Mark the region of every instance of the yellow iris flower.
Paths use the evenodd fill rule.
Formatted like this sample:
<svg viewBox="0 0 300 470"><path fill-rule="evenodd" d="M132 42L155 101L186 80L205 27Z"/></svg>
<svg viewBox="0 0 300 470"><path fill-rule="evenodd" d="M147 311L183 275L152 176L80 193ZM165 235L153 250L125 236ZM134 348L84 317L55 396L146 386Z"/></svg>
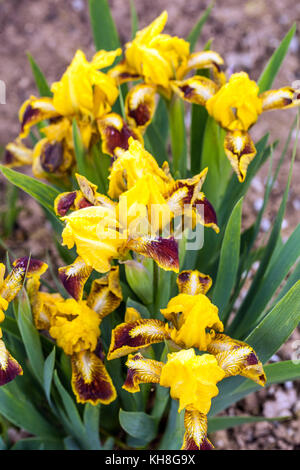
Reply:
<svg viewBox="0 0 300 470"><path fill-rule="evenodd" d="M105 366L100 337L100 325L103 318L117 308L121 304L122 294L119 279L119 268L113 268L109 274L92 282L91 288L86 300L82 299L84 285L91 273L91 269L87 267L81 258L77 258L72 264L59 270L59 276L65 288L73 298L64 299L58 293L52 294L39 291L40 281L36 276L28 281L27 288L34 319L37 329L47 330L50 335L70 358L72 369L72 388L78 402L83 403L89 402L94 405L99 403L110 404L116 397L116 391Z"/></svg>
<svg viewBox="0 0 300 470"><path fill-rule="evenodd" d="M10 166L32 164L34 175L40 178L50 178L54 176L60 178L70 173L75 164L72 128L72 120L76 119L85 148L88 149L92 140L98 141L100 137L97 124L97 120L109 113L119 94L118 86L114 78L100 70L112 65L117 56L121 54L121 48L113 51L100 51L96 53L90 62L86 59L85 54L78 49L71 63L59 81L53 83L51 87L52 97L45 97L37 98L32 96L24 102L19 111L19 119L21 123L21 132L16 142L8 145L6 150L5 161ZM45 136L36 144L32 153L19 140L28 137L31 127L45 120L51 120L48 126L42 128L41 133Z"/></svg>
<svg viewBox="0 0 300 470"><path fill-rule="evenodd" d="M178 81L173 84L173 90L180 96L193 103L205 106L209 114L227 131L224 142L224 150L241 183L245 180L247 170L248 166L256 155L256 148L248 132L251 127L257 120L262 112L275 109L286 109L300 105L296 90L290 87L284 87L277 90L272 90L260 93L258 84L249 78L248 74L244 72L240 72L232 74L227 83L224 82L219 86L211 80L204 77L194 77L186 80Z"/></svg>

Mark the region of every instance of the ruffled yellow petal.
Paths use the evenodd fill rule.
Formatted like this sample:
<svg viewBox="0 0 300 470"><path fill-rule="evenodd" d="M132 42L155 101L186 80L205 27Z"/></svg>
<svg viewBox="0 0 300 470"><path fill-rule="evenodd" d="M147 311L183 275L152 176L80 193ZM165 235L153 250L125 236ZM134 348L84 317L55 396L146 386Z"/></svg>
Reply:
<svg viewBox="0 0 300 470"><path fill-rule="evenodd" d="M200 356L196 355L194 349L190 349L168 354L168 361L162 368L160 380L160 385L170 388L170 393L172 398L179 400L179 413L182 409L195 410L206 415L210 409L211 403L211 399L218 394L218 390L216 383L224 378L225 374L223 370L219 366L215 357L209 354L205 354Z"/></svg>
<svg viewBox="0 0 300 470"><path fill-rule="evenodd" d="M223 331L223 325L218 316L218 309L204 294L192 295L181 293L169 301L166 309L161 309L161 312L167 320L171 321L173 326L172 328L165 326L174 342L186 348L195 347L202 351L206 351L214 335L214 331Z"/></svg>
<svg viewBox="0 0 300 470"><path fill-rule="evenodd" d="M126 241L117 230L119 224L117 220L115 211L109 208L100 206L96 207L85 207L72 213L63 219L67 222L62 234L63 242L69 249L76 245L78 255L84 260L87 265L92 267L100 273L105 273L109 271L111 266L111 259L120 257L120 252L126 245Z"/></svg>
<svg viewBox="0 0 300 470"><path fill-rule="evenodd" d="M56 303L57 313L51 323L51 327L49 331L50 335L56 340L58 345L62 348L67 355L71 355L79 352L83 350L88 350L92 351L96 349L98 339L100 335L100 318L98 314L87 306L86 301L82 301L76 302L75 299L69 299Z"/></svg>
<svg viewBox="0 0 300 470"><path fill-rule="evenodd" d="M256 82L252 81L245 72L240 72L232 75L227 83L218 90L206 103L206 108L209 114L225 129L233 131L238 130L243 131L247 131L251 125L255 123L262 110L262 101L259 96L259 88Z"/></svg>
<svg viewBox="0 0 300 470"><path fill-rule="evenodd" d="M106 57L103 51L94 57L93 61L90 64L81 50L78 49L71 63L62 77L60 81L53 83L51 89L53 93L53 103L56 110L62 115L67 116L75 114L81 114L89 116L92 120L102 116L110 111L112 105L118 97L118 89L113 78L97 70L103 64L113 61L120 50L108 53Z"/></svg>
<svg viewBox="0 0 300 470"><path fill-rule="evenodd" d="M110 180L108 193L110 197L115 198L119 197L123 192L132 188L144 176L149 174L153 178L158 186L160 192L163 194L167 191L169 182L173 181L170 175L166 175L165 171L161 168L159 166L153 156L145 150L142 144L137 140L130 137L128 141L129 146L127 151L122 153L113 163L110 171L109 182Z"/></svg>

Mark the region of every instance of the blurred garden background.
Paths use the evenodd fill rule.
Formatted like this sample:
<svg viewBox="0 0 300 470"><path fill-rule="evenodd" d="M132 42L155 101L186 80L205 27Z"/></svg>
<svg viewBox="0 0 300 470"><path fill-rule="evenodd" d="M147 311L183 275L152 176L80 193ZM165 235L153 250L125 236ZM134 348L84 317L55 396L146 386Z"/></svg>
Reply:
<svg viewBox="0 0 300 470"><path fill-rule="evenodd" d="M0 135L0 149L1 153L7 143L15 138L19 131L18 108L30 94L37 94L26 52L30 52L48 79L49 83L59 79L78 48L82 49L90 59L95 51L89 21L87 0L0 0L0 78L6 85L6 104L1 104ZM201 49L209 39L213 39L212 46L225 59L226 69L229 73L238 72L242 69L257 81L265 64L293 23L297 23L298 28L282 67L274 83L273 88L289 85L300 79L300 3L293 0L244 0L217 0L209 18L203 29L197 50ZM269 418L277 416L289 416L288 420L280 422L249 424L230 430L218 431L212 440L218 449L300 449L300 381L271 386L268 390L247 397L225 413L236 415L263 415ZM5 246L19 256L31 254L41 260L52 242L48 223L44 221L43 213L34 200L22 193L19 200L0 176L1 258L5 257ZM169 16L166 33L186 37L191 28L210 2L206 0L135 0L139 21L139 28L146 26L166 8ZM272 141L281 140L273 156L276 162L295 116L296 110L265 113L259 120L260 124L254 128L252 135L255 142L270 129ZM300 150L299 146L294 168L286 215L282 227L282 238L288 237L299 223L300 207ZM245 202L243 223L245 227L252 223L261 207L263 194L268 168L263 167L253 181ZM130 0L108 0L123 44L131 38ZM279 180L273 191L269 206L264 216L262 238L268 232L279 206L286 182L290 163L288 158L283 166ZM300 339L299 329L271 360L290 360L295 342ZM14 216L7 218L7 201L14 201ZM50 251L53 257L57 256L54 246Z"/></svg>

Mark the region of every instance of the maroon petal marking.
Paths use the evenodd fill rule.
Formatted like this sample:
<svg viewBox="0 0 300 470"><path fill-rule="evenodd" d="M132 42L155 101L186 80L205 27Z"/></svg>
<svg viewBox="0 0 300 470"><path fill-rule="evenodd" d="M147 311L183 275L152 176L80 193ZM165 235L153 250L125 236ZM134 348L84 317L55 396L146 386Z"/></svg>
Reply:
<svg viewBox="0 0 300 470"><path fill-rule="evenodd" d="M22 121L21 124L21 132L24 132L24 129L27 123L29 122L39 115L40 111L39 109L35 109L29 104L28 104L23 115Z"/></svg>
<svg viewBox="0 0 300 470"><path fill-rule="evenodd" d="M169 336L165 329L165 323L162 321L153 319L149 320L145 319L141 319L131 322L123 323L117 326L112 332L112 336L110 348L107 356L108 360L117 358L146 347L152 344L161 342Z"/></svg>
<svg viewBox="0 0 300 470"><path fill-rule="evenodd" d="M72 192L64 193L56 198L55 203L55 209L57 214L61 216L65 216L69 210L70 210L73 205L77 195L77 194L76 190Z"/></svg>
<svg viewBox="0 0 300 470"><path fill-rule="evenodd" d="M92 267L86 265L82 258L78 257L72 264L58 269L59 276L60 280L68 293L77 301L82 299L84 286L92 271Z"/></svg>
<svg viewBox="0 0 300 470"><path fill-rule="evenodd" d="M20 269L24 270L24 275L26 271L27 276L38 274L40 275L47 270L47 265L41 261L33 258L25 257L21 257L23 258L19 258L13 262L13 269L15 270Z"/></svg>
<svg viewBox="0 0 300 470"><path fill-rule="evenodd" d="M147 257L154 259L159 266L166 270L171 270L177 272L179 271L179 263L178 246L177 242L174 237L166 238L159 237L155 238L145 237L140 237L140 238L131 240L128 245L129 249L131 249Z"/></svg>
<svg viewBox="0 0 300 470"><path fill-rule="evenodd" d="M128 150L129 146L128 141L130 137L137 139L136 134L124 123L123 127L122 127L121 131L112 126L108 126L105 131L107 142L107 146L109 151L112 156L116 148L118 147L124 150Z"/></svg>
<svg viewBox="0 0 300 470"><path fill-rule="evenodd" d="M149 105L148 105L144 103L140 103L138 107L135 109L131 109L129 112L129 116L135 120L137 128L138 127L142 127L150 120L151 116L150 110L149 109Z"/></svg>
<svg viewBox="0 0 300 470"><path fill-rule="evenodd" d="M200 446L200 450L213 450L214 448L214 447L211 443L207 438L205 438Z"/></svg>
<svg viewBox="0 0 300 470"><path fill-rule="evenodd" d="M13 163L15 159L14 155L13 154L13 153L8 150L6 150L4 154L3 161L3 162L5 165L9 165Z"/></svg>
<svg viewBox="0 0 300 470"><path fill-rule="evenodd" d="M48 143L43 147L40 159L41 165L45 172L49 173L53 173L59 169L63 162L63 146L61 142L56 142L53 144Z"/></svg>
<svg viewBox="0 0 300 470"><path fill-rule="evenodd" d="M195 206L198 210L197 205L202 206L204 206L204 221L205 225L212 224L218 225L217 224L217 218L216 213L212 205L208 200L205 196L202 200L198 199L197 201L196 199Z"/></svg>

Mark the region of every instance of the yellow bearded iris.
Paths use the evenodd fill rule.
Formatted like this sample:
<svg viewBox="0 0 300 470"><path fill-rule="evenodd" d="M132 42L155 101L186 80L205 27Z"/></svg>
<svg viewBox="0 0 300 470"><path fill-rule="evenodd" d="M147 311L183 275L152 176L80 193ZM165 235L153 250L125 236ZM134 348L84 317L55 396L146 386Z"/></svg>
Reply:
<svg viewBox="0 0 300 470"><path fill-rule="evenodd" d="M99 325L101 320L99 315L93 310L87 306L86 301L81 300L77 302L72 298L56 303L56 314L52 320L49 332L52 337L57 340L57 344L62 347L65 353L69 355L85 350L95 350L100 333Z"/></svg>
<svg viewBox="0 0 300 470"><path fill-rule="evenodd" d="M168 91L171 80L176 78L176 71L183 63L186 64L189 56L189 43L182 39L161 33L165 26L168 16L166 10L156 19L149 26L138 32L134 40L126 45L125 58L128 67L131 71L143 77L146 83L151 83L162 87Z"/></svg>
<svg viewBox="0 0 300 470"><path fill-rule="evenodd" d="M171 299L168 304L166 309L162 309L161 312L167 320L172 321L173 327L166 325L166 329L172 339L175 343L187 348L196 347L205 352L214 335L214 330L223 332L223 325L218 316L218 309L204 294L192 295L182 293Z"/></svg>
<svg viewBox="0 0 300 470"><path fill-rule="evenodd" d="M237 130L247 131L251 125L255 123L258 117L262 112L262 101L259 96L259 88L255 81L251 80L246 73L242 72L232 75L227 83L218 90L206 103L207 110L212 117L224 128L232 131Z"/></svg>
<svg viewBox="0 0 300 470"><path fill-rule="evenodd" d="M84 53L80 50L77 51L70 65L59 82L53 83L51 89L53 93L53 104L55 109L63 116L68 116L77 114L88 115L95 119L102 116L110 111L112 105L118 97L118 89L113 79L106 74L99 71L98 69L110 65L121 52L118 48L117 50L109 53L101 51L96 54L91 62L87 61Z"/></svg>
<svg viewBox="0 0 300 470"><path fill-rule="evenodd" d="M86 59L85 55L81 50L77 51L71 63L59 81L53 83L51 87L52 97L45 97L37 98L32 96L24 102L19 111L19 118L21 125L21 133L15 143L8 144L5 156L6 163L10 166L17 166L32 163L34 175L40 178L51 179L51 175L57 178L69 176L75 163L72 124L74 118L76 118L83 144L88 150L92 141L98 141L100 137L96 121L110 112L119 94L118 87L115 78L99 70L111 65L121 52L120 48L113 51L100 51L96 53L90 62ZM47 126L43 127L41 132L45 135L35 146L33 152L18 141L27 137L32 126L49 119L54 120Z"/></svg>
<svg viewBox="0 0 300 470"><path fill-rule="evenodd" d="M211 399L218 394L218 390L216 383L223 379L225 375L224 371L219 367L217 361L214 356L207 354L200 356L196 355L194 349L188 349L174 353L168 354L168 359L166 364L162 367L160 379L160 385L166 387L170 387L170 393L172 398L179 400L179 412L183 409L192 410L196 410L202 413L207 414L211 406Z"/></svg>

